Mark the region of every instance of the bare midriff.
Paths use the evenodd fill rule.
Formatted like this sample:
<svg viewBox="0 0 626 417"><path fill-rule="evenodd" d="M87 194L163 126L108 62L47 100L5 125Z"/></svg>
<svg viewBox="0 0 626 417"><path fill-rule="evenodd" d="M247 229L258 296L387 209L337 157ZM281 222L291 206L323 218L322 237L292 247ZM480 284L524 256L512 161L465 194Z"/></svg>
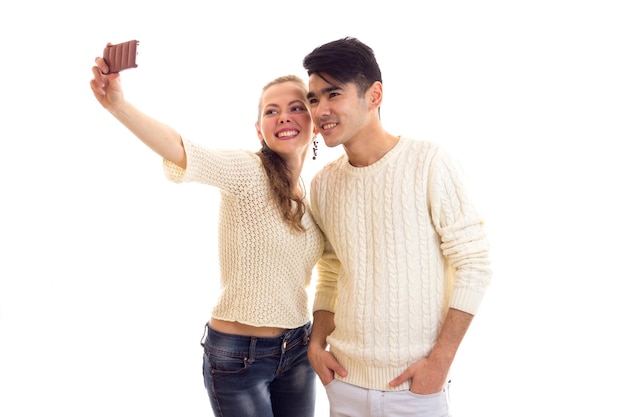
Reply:
<svg viewBox="0 0 626 417"><path fill-rule="evenodd" d="M286 328L270 327L262 327L252 326L237 322L226 321L218 319L212 318L209 323L210 327L215 330L224 333L246 336L270 338L279 336L287 330Z"/></svg>

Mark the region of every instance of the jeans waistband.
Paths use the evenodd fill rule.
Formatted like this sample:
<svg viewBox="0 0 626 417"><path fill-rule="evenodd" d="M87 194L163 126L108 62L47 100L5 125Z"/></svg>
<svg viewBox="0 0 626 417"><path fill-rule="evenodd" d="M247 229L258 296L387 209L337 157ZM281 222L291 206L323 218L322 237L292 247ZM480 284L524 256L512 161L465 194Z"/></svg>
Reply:
<svg viewBox="0 0 626 417"><path fill-rule="evenodd" d="M310 339L311 329L311 323L307 322L306 324L300 327L288 330L276 337L256 337L246 336L224 333L213 329L207 324L200 344L207 350L216 353L226 353L237 356L248 357L253 350L257 357L268 355L272 355L282 351L283 352L298 345L307 345Z"/></svg>

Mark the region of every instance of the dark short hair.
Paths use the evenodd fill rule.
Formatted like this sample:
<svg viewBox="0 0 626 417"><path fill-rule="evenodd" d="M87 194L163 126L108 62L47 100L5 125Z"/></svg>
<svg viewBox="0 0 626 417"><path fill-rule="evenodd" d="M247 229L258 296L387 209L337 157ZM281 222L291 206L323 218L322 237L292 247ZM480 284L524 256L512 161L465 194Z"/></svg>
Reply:
<svg viewBox="0 0 626 417"><path fill-rule="evenodd" d="M373 51L370 47L353 37L346 37L322 45L317 47L304 58L303 65L309 76L315 73L323 78L326 74L341 84L346 84L352 82L356 84L361 95L376 81L382 82L381 72Z"/></svg>

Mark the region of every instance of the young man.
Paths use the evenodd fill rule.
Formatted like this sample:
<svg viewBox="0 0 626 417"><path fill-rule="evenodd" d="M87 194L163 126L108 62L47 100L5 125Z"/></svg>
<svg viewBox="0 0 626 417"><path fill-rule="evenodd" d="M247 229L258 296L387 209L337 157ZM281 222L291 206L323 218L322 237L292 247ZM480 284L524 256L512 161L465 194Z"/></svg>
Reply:
<svg viewBox="0 0 626 417"><path fill-rule="evenodd" d="M330 243L318 265L318 282L314 304L314 324L308 355L311 363L326 388L332 417L381 415L388 416L448 416L447 388L449 371L458 348L480 304L491 277L487 242L482 221L463 188L459 169L445 152L435 144L392 135L383 128L379 115L383 94L382 76L372 49L355 38L343 38L318 47L305 57L303 64L309 75L309 99L313 119L328 147L343 146L346 153L322 169L312 181L311 200L313 214Z"/></svg>

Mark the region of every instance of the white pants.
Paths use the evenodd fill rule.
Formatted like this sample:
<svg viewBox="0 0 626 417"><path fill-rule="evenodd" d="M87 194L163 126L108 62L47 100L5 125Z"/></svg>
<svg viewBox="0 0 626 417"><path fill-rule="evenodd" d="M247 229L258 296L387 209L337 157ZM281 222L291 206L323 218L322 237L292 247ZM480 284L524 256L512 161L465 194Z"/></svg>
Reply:
<svg viewBox="0 0 626 417"><path fill-rule="evenodd" d="M409 391L380 391L361 388L336 379L325 386L330 408L330 417L450 417L448 401L448 383L442 392L425 395L416 394Z"/></svg>

